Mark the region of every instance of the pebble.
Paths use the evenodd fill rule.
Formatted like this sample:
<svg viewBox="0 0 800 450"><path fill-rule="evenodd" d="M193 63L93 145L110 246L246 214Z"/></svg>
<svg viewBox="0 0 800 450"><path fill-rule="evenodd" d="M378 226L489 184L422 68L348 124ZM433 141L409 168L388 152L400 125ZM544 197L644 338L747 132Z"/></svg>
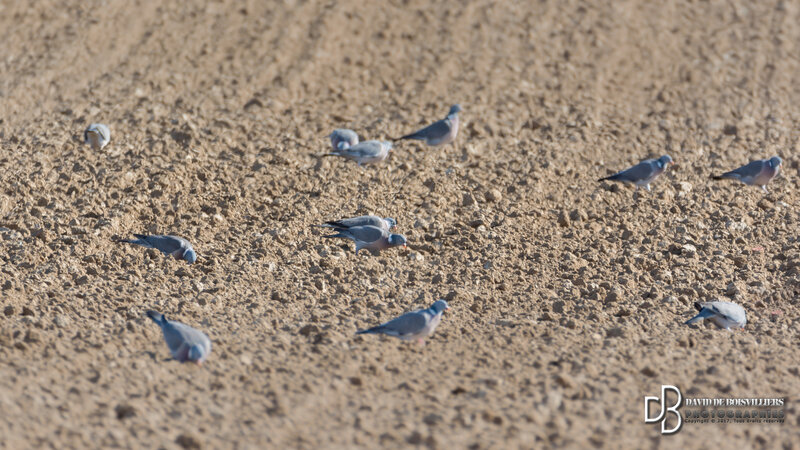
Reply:
<svg viewBox="0 0 800 450"><path fill-rule="evenodd" d="M424 261L424 256L421 254L417 252L411 252L413 253L409 253L408 257L410 260L420 262Z"/></svg>
<svg viewBox="0 0 800 450"><path fill-rule="evenodd" d="M607 330L606 336L609 337L621 337L625 335L624 330L620 327L615 327Z"/></svg>
<svg viewBox="0 0 800 450"><path fill-rule="evenodd" d="M486 193L485 197L488 202L496 202L501 200L502 198L502 193L497 189L491 189Z"/></svg>
<svg viewBox="0 0 800 450"><path fill-rule="evenodd" d="M558 218L558 222L559 226L564 227L569 227L571 223L569 216L567 215L565 211L561 211L559 214Z"/></svg>

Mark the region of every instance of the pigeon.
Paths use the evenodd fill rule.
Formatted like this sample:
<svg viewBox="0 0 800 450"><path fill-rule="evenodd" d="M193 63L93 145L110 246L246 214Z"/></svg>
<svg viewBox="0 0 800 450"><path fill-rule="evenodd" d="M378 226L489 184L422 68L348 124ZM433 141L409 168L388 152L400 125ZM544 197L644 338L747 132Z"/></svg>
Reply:
<svg viewBox="0 0 800 450"><path fill-rule="evenodd" d="M359 143L359 138L356 132L348 129L336 129L328 136L331 140L331 143L334 150L345 150Z"/></svg>
<svg viewBox="0 0 800 450"><path fill-rule="evenodd" d="M394 139L396 141L408 139L424 141L427 145L432 146L446 145L453 142L456 138L458 131L459 120L458 113L462 110L459 104L454 104L450 109L447 117L413 133Z"/></svg>
<svg viewBox="0 0 800 450"><path fill-rule="evenodd" d="M386 229L370 225L366 225L347 228L334 228L337 234L323 236L327 238L345 238L353 240L356 245L356 256L361 249L365 249L369 251L374 255L378 255L380 251L391 247L400 246L407 247L407 241L405 236L397 234L390 234Z"/></svg>
<svg viewBox="0 0 800 450"><path fill-rule="evenodd" d="M177 259L184 259L190 264L194 263L197 259L197 255L188 240L180 237L168 235L149 235L133 234L137 239L130 240L126 239L118 241L139 245L148 248L154 248L167 255L171 255Z"/></svg>
<svg viewBox="0 0 800 450"><path fill-rule="evenodd" d="M599 179L598 181L608 180L634 184L637 188L643 187L650 191L650 183L665 171L667 166L673 163L672 157L665 155L657 159L651 159L645 160L634 166L610 176Z"/></svg>
<svg viewBox="0 0 800 450"><path fill-rule="evenodd" d="M181 362L190 361L200 365L206 360L211 351L211 342L206 334L196 329L182 323L166 319L163 314L153 311L146 311L148 317L161 327L165 340L173 358Z"/></svg>
<svg viewBox="0 0 800 450"><path fill-rule="evenodd" d="M685 324L692 324L708 318L712 320L718 327L732 331L731 328L743 328L746 324L746 314L744 308L732 302L717 301L711 302L695 302L694 305L699 312L696 316L685 322Z"/></svg>
<svg viewBox="0 0 800 450"><path fill-rule="evenodd" d="M392 149L392 143L387 141L369 140L371 141L365 141L344 149L336 149L323 156L340 156L357 162L359 166L367 164L375 164L384 161Z"/></svg>
<svg viewBox="0 0 800 450"><path fill-rule="evenodd" d="M357 331L356 335L365 334L384 334L390 336L397 337L403 340L417 340L420 344L424 344L424 339L433 333L440 322L443 312L449 308L445 300L439 299L430 308L407 313L392 320L378 326L363 330Z"/></svg>
<svg viewBox="0 0 800 450"><path fill-rule="evenodd" d="M745 184L760 186L763 191L767 193L766 185L778 174L783 162L780 157L775 156L767 160L755 160L737 169L722 174L718 176L711 177L716 180L723 179L733 179L738 180Z"/></svg>
<svg viewBox="0 0 800 450"><path fill-rule="evenodd" d="M101 124L91 124L84 132L84 140L85 144L90 145L93 150L100 150L106 146L109 143L111 134L108 126Z"/></svg>
<svg viewBox="0 0 800 450"><path fill-rule="evenodd" d="M316 225L314 226L332 228L338 231L341 229L347 229L360 226L374 226L388 231L395 227L396 227L396 221L392 218L382 218L372 215L367 215L358 217L336 220L332 221L328 221L321 225Z"/></svg>

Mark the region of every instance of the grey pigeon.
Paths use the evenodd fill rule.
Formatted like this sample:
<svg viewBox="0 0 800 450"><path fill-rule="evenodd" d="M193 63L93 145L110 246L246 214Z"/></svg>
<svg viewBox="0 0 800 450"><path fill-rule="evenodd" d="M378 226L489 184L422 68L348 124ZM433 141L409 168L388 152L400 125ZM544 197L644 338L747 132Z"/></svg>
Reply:
<svg viewBox="0 0 800 450"><path fill-rule="evenodd" d="M430 308L407 313L383 324L364 330L357 331L357 335L364 334L384 334L390 336L397 337L403 340L417 340L424 345L424 339L433 333L438 324L440 323L443 312L449 308L445 300L437 300Z"/></svg>
<svg viewBox="0 0 800 450"><path fill-rule="evenodd" d="M155 311L146 311L148 317L161 327L165 341L174 359L183 362L189 361L194 362L200 365L207 359L211 351L211 342L206 334L196 329L182 323L166 319L162 314Z"/></svg>
<svg viewBox="0 0 800 450"><path fill-rule="evenodd" d="M356 245L356 256L361 249L365 249L369 251L374 255L378 255L382 250L396 246L407 247L407 240L403 235L395 234L391 234L385 229L370 225L347 228L334 228L338 234L323 236L327 238L346 238L354 241Z"/></svg>
<svg viewBox="0 0 800 450"><path fill-rule="evenodd" d="M657 159L651 159L645 160L634 166L610 176L599 179L598 181L602 181L606 180L634 184L638 187L643 187L650 191L650 183L665 171L667 166L674 163L672 159L669 155L664 155Z"/></svg>
<svg viewBox="0 0 800 450"><path fill-rule="evenodd" d="M188 240L180 237L168 235L151 235L133 234L137 239L131 240L125 239L118 241L142 246L148 248L154 248L162 252L167 255L171 255L177 259L184 259L190 264L194 263L197 259L197 255Z"/></svg>
<svg viewBox="0 0 800 450"><path fill-rule="evenodd" d="M707 319L711 319L718 327L732 331L731 328L744 328L747 322L745 310L739 305L731 302L719 301L711 302L695 302L694 305L699 312L696 316L685 322L685 324L692 324Z"/></svg>
<svg viewBox="0 0 800 450"><path fill-rule="evenodd" d="M385 160L392 148L392 142L371 140L359 143L351 147L343 149L337 149L323 156L339 156L357 162L359 166L372 164L376 164Z"/></svg>
<svg viewBox="0 0 800 450"><path fill-rule="evenodd" d="M345 150L359 143L359 138L356 132L348 129L336 129L328 137L331 139L331 143L334 150Z"/></svg>
<svg viewBox="0 0 800 450"><path fill-rule="evenodd" d="M109 128L103 124L91 124L84 132L84 142L95 150L100 150L108 144L111 136Z"/></svg>
<svg viewBox="0 0 800 450"><path fill-rule="evenodd" d="M745 184L760 186L763 191L767 193L766 185L778 174L782 163L782 158L775 156L769 159L752 161L746 165L734 170L712 177L714 179L733 179L738 180Z"/></svg>
<svg viewBox="0 0 800 450"><path fill-rule="evenodd" d="M369 225L381 228L388 231L395 227L396 227L396 221L392 218L382 218L372 215L365 215L356 217L337 220L332 221L328 221L321 225L315 225L321 227L333 228L337 230Z"/></svg>
<svg viewBox="0 0 800 450"><path fill-rule="evenodd" d="M459 104L454 104L450 109L448 114L445 118L434 123L422 129L410 134L394 139L395 141L408 139L424 141L428 146L436 146L449 144L455 140L458 132L459 119L458 114L462 110Z"/></svg>

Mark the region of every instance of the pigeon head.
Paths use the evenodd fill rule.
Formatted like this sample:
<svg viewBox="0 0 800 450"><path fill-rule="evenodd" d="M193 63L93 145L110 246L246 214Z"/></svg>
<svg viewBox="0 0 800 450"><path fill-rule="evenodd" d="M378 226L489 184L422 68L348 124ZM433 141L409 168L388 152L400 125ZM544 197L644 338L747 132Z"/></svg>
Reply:
<svg viewBox="0 0 800 450"><path fill-rule="evenodd" d="M658 159L659 162L661 167L664 167L670 164L674 164L674 162L670 156L668 155L664 155Z"/></svg>
<svg viewBox="0 0 800 450"><path fill-rule="evenodd" d="M407 241L405 237L405 236L397 234L391 234L388 239L388 243L392 246L401 246L406 247L407 245Z"/></svg>
<svg viewBox="0 0 800 450"><path fill-rule="evenodd" d="M459 104L456 104L452 105L449 111L448 116L454 115L462 111L462 109Z"/></svg>
<svg viewBox="0 0 800 450"><path fill-rule="evenodd" d="M392 229L396 227L396 220L392 218L384 218L384 220L387 224L389 229Z"/></svg>
<svg viewBox="0 0 800 450"><path fill-rule="evenodd" d="M773 156L769 161L770 166L774 168L781 166L783 162L781 158L777 156Z"/></svg>
<svg viewBox="0 0 800 450"><path fill-rule="evenodd" d="M449 307L446 301L440 299L435 302L431 307L432 310L437 314L439 314L448 309L449 309Z"/></svg>
<svg viewBox="0 0 800 450"><path fill-rule="evenodd" d="M203 348L199 345L193 345L189 350L188 355L188 359L192 361L198 362L202 359L203 355Z"/></svg>
<svg viewBox="0 0 800 450"><path fill-rule="evenodd" d="M183 259L187 261L189 264L193 264L197 259L197 255L193 249L189 249L185 251L183 255Z"/></svg>

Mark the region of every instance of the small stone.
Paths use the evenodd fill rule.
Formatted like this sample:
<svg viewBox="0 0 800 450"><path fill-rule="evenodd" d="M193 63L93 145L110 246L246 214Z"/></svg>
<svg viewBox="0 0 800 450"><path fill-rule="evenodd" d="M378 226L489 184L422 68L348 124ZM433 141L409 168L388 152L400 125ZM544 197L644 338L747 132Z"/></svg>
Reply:
<svg viewBox="0 0 800 450"><path fill-rule="evenodd" d="M614 287L614 288L609 291L605 298L605 302L608 303L612 303L620 301L624 293L623 293L622 289L617 286Z"/></svg>
<svg viewBox="0 0 800 450"><path fill-rule="evenodd" d="M487 201L492 202L496 202L501 200L502 198L502 193L497 189L491 189L486 193L485 197Z"/></svg>
<svg viewBox="0 0 800 450"><path fill-rule="evenodd" d="M115 411L117 419L120 420L136 416L136 412L135 408L130 405L124 404L120 404L115 407Z"/></svg>
<svg viewBox="0 0 800 450"><path fill-rule="evenodd" d="M609 337L621 337L625 335L624 330L620 327L615 327L608 330L606 336Z"/></svg>
<svg viewBox="0 0 800 450"><path fill-rule="evenodd" d="M41 338L38 332L34 330L30 329L26 332L25 338L24 336L24 341L28 343L36 343L41 341Z"/></svg>
<svg viewBox="0 0 800 450"><path fill-rule="evenodd" d="M411 252L413 253L409 253L408 257L410 260L420 262L424 261L424 256L421 254L417 252Z"/></svg>
<svg viewBox="0 0 800 450"><path fill-rule="evenodd" d="M429 426L433 426L441 422L442 422L443 418L442 416L437 414L432 413L427 415L423 418L423 422Z"/></svg>
<svg viewBox="0 0 800 450"><path fill-rule="evenodd" d="M570 220L577 222L580 221L585 221L589 218L586 212L580 209L574 209L570 212L569 216Z"/></svg>
<svg viewBox="0 0 800 450"><path fill-rule="evenodd" d="M297 332L301 335L306 337L313 333L315 333L319 332L319 328L315 325L311 324L309 324L304 326Z"/></svg>
<svg viewBox="0 0 800 450"><path fill-rule="evenodd" d="M462 197L462 206L470 206L474 204L475 204L475 200L471 193L464 193Z"/></svg>
<svg viewBox="0 0 800 450"><path fill-rule="evenodd" d="M409 444L414 445L421 445L423 442L423 438L422 434L418 431L415 431L406 439Z"/></svg>
<svg viewBox="0 0 800 450"><path fill-rule="evenodd" d="M559 226L564 227L569 227L570 225L570 220L569 216L564 211L559 212L558 221Z"/></svg>
<svg viewBox="0 0 800 450"><path fill-rule="evenodd" d="M658 374L650 367L648 366L644 368L641 371L642 374L648 377L654 377Z"/></svg>
<svg viewBox="0 0 800 450"><path fill-rule="evenodd" d="M26 306L22 308L22 316L35 316L35 314L33 310L32 310Z"/></svg>
<svg viewBox="0 0 800 450"><path fill-rule="evenodd" d="M198 439L192 435L187 433L183 433L177 437L175 442L180 446L185 449L200 449L201 445Z"/></svg>
<svg viewBox="0 0 800 450"><path fill-rule="evenodd" d="M55 325L60 328L64 328L70 325L70 320L68 316L61 314L60 314L55 317L54 322Z"/></svg>
<svg viewBox="0 0 800 450"><path fill-rule="evenodd" d="M565 389L569 389L575 386L576 384L573 378L567 374L558 374L555 378L556 383Z"/></svg>
<svg viewBox="0 0 800 450"><path fill-rule="evenodd" d="M3 311L3 314L8 317L13 315L15 313L15 309L13 306L9 305L10 306L6 306Z"/></svg>
<svg viewBox="0 0 800 450"><path fill-rule="evenodd" d="M351 385L359 387L363 385L363 382L361 378L359 377L350 377L350 379L349 380Z"/></svg>
<svg viewBox="0 0 800 450"><path fill-rule="evenodd" d="M678 191L686 193L691 192L692 188L692 184L688 182L683 181L678 183Z"/></svg>
<svg viewBox="0 0 800 450"><path fill-rule="evenodd" d="M682 255L688 256L692 256L696 254L697 250L695 246L690 244L686 244L681 247L681 251Z"/></svg>

